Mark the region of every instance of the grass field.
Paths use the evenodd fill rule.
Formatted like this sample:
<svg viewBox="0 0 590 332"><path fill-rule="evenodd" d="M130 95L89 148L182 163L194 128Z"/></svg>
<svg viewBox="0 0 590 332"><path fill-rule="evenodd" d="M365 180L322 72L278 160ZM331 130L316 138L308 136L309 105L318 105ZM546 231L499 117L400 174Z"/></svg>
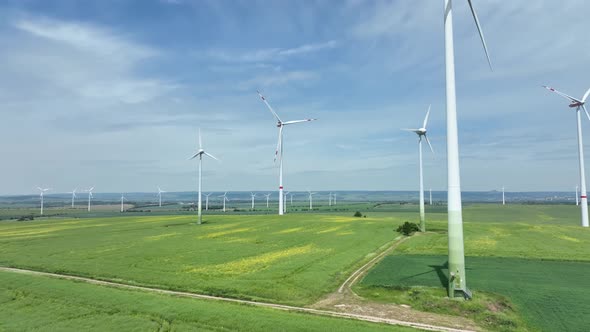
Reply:
<svg viewBox="0 0 590 332"><path fill-rule="evenodd" d="M208 216L204 225L196 226L192 216L96 218L47 220L30 222L0 222L0 265L27 268L113 280L121 280L127 283L241 298L301 305L310 303L334 289L364 258L398 236L393 232L394 218L359 218L330 215L291 215L282 216Z"/></svg>
<svg viewBox="0 0 590 332"><path fill-rule="evenodd" d="M412 331L412 329L343 319L316 316L307 314L286 312L277 310L230 303L190 299L111 288L52 278L0 272L0 331L205 331L376 331Z"/></svg>
<svg viewBox="0 0 590 332"><path fill-rule="evenodd" d="M467 257L467 280L477 299L478 292L492 292L509 298L529 329L548 331L586 331L587 321L583 314L590 311L587 299L590 295L590 290L587 286L587 277L590 273L590 230L578 226L579 211L575 206L555 205L550 206L524 205L498 206L481 204L467 206L464 213L465 249ZM448 272L445 267L447 250L446 223L444 214L430 213L427 224L432 233L413 237L399 246L394 255L389 256L372 270L355 290L364 296L380 301L390 301L410 304L416 307L437 312L452 313L451 304L446 308L440 307L442 301L426 303L417 297L408 297L409 293L424 292L424 297L437 290L426 290L407 287L418 286L437 287L443 295ZM514 326L508 321L493 325L496 329L517 330L526 329L521 325Z"/></svg>

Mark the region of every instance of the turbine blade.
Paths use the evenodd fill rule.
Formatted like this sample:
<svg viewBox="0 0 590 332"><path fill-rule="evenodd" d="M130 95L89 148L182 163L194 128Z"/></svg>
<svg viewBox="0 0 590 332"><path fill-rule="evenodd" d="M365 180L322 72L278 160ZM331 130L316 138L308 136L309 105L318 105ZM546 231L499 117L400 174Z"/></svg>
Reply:
<svg viewBox="0 0 590 332"><path fill-rule="evenodd" d="M423 122L423 126L421 127L426 128L429 116L430 111L431 109L431 105L429 105L427 113Z"/></svg>
<svg viewBox="0 0 590 332"><path fill-rule="evenodd" d="M567 99L568 99L572 102L583 102L579 100L566 94L556 90L554 88L547 86L543 85L543 87L550 91L555 93Z"/></svg>
<svg viewBox="0 0 590 332"><path fill-rule="evenodd" d="M412 132L416 132L420 130L418 129L402 128L400 130Z"/></svg>
<svg viewBox="0 0 590 332"><path fill-rule="evenodd" d="M297 123L308 122L318 120L314 118L309 118L311 119L297 120L284 122L283 125L295 124Z"/></svg>
<svg viewBox="0 0 590 332"><path fill-rule="evenodd" d="M589 120L590 120L590 115L587 110L585 106L586 105L582 105L582 107L584 110Z"/></svg>
<svg viewBox="0 0 590 332"><path fill-rule="evenodd" d="M218 161L220 161L219 159L212 155L206 152L204 152L202 153Z"/></svg>
<svg viewBox="0 0 590 332"><path fill-rule="evenodd" d="M432 153L434 153L432 146L427 136L425 134L424 137L429 146Z"/></svg>
<svg viewBox="0 0 590 332"><path fill-rule="evenodd" d="M478 17L474 8L471 0L467 0L471 11L478 30L483 46L490 69L493 71L493 69L489 55L483 32L481 27L480 24Z"/></svg>
<svg viewBox="0 0 590 332"><path fill-rule="evenodd" d="M582 102L585 102L587 98L590 94L590 88L589 88L584 95L582 99Z"/></svg>
<svg viewBox="0 0 590 332"><path fill-rule="evenodd" d="M278 140L274 158L273 162L276 162L277 159L281 157L280 154L282 142L282 137L283 127L282 125L279 129Z"/></svg>
<svg viewBox="0 0 590 332"><path fill-rule="evenodd" d="M201 154L203 152L199 152L197 153L188 159L189 160L191 160L195 158Z"/></svg>
<svg viewBox="0 0 590 332"><path fill-rule="evenodd" d="M257 92L270 111L277 120L277 121L282 122L277 114L270 105L262 94L257 90Z"/></svg>

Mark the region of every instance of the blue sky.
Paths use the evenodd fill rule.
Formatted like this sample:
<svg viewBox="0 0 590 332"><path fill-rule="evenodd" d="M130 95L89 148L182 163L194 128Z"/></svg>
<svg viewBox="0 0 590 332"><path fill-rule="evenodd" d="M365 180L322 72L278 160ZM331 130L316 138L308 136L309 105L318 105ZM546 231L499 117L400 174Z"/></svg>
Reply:
<svg viewBox="0 0 590 332"><path fill-rule="evenodd" d="M186 159L196 150L197 128L202 129L205 148L223 161L204 161L204 187L205 191L274 190L278 185L278 170L273 160L277 131L274 120L255 92L259 88L284 120L318 117L318 121L285 128L285 189L290 190L413 190L418 187L416 136L398 129L417 127L422 121L429 103L433 106L428 130L436 155L425 152L425 187L446 190L444 79L442 1L220 1L158 0L116 1L53 1L3 1L0 5L0 97L3 162L0 170L0 194L28 194L39 184L63 192L95 185L98 192L154 191L157 185L168 191L194 190L196 186L196 163ZM588 78L590 49L586 18L589 5L584 1L480 1L474 2L482 23L495 70L488 68L466 1L455 1L455 37L462 186L464 190L493 190L505 185L508 191L573 190L578 178L575 115L565 101L540 87L545 83L574 96L581 96L590 85Z"/></svg>

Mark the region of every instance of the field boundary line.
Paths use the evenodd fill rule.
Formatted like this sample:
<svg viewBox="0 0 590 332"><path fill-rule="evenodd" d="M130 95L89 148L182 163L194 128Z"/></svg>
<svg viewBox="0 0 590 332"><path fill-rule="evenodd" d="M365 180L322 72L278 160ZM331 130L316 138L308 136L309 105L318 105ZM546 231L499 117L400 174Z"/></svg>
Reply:
<svg viewBox="0 0 590 332"><path fill-rule="evenodd" d="M322 316L326 316L351 319L370 322L410 327L430 331L457 332L470 332L472 331L440 326L399 320L379 317L338 312L302 307L245 300L194 293L131 285L121 283L63 274L53 273L24 269L0 266L0 271L42 276L88 283L102 286L132 290L175 296L189 298L220 301L262 307L278 309L283 311L302 312ZM396 247L394 245L383 253L387 252ZM395 243L400 244L403 240Z"/></svg>

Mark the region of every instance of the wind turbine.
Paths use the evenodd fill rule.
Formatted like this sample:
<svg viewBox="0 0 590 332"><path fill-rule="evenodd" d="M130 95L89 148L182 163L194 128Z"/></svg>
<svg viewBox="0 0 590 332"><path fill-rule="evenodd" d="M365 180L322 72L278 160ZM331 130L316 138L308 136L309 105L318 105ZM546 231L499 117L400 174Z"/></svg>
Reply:
<svg viewBox="0 0 590 332"><path fill-rule="evenodd" d="M313 200L312 198L314 194L316 194L314 191L312 194L312 192L308 190L309 195L309 199L310 205L309 210L312 210L313 208Z"/></svg>
<svg viewBox="0 0 590 332"><path fill-rule="evenodd" d="M120 212L124 212L124 200L126 199L122 193L121 198L121 203Z"/></svg>
<svg viewBox="0 0 590 332"><path fill-rule="evenodd" d="M463 296L471 297L472 293L468 290L466 282L464 249L460 173L458 138L457 120L456 99L454 53L452 11L452 0L444 0L444 24L445 46L446 91L447 133L447 165L448 187L448 247L449 257L448 261L449 271L449 283L448 292L450 298L455 298L455 290L463 291ZM479 34L490 69L492 68L490 59L482 30L471 0L467 0Z"/></svg>
<svg viewBox="0 0 590 332"><path fill-rule="evenodd" d="M579 187L576 185L575 189L576 193L576 206L580 205L579 204L579 202L578 189Z"/></svg>
<svg viewBox="0 0 590 332"><path fill-rule="evenodd" d="M227 197L227 192L226 192L222 195L221 195L217 197L222 197L223 203L223 212L226 212L226 201L230 201L229 200Z"/></svg>
<svg viewBox="0 0 590 332"><path fill-rule="evenodd" d="M429 192L429 205L432 205L432 190L430 187Z"/></svg>
<svg viewBox="0 0 590 332"><path fill-rule="evenodd" d="M159 205L160 208L162 205L162 193L166 193L166 191L161 190L161 189L158 185L157 189L158 188Z"/></svg>
<svg viewBox="0 0 590 332"><path fill-rule="evenodd" d="M71 194L72 194L71 205L72 208L74 208L76 195L77 188L72 191L73 192L67 192Z"/></svg>
<svg viewBox="0 0 590 332"><path fill-rule="evenodd" d="M40 192L40 199L41 203L40 208L40 215L43 215L44 203L44 193L52 189L48 188L45 188L37 187L37 188Z"/></svg>
<svg viewBox="0 0 590 332"><path fill-rule="evenodd" d="M203 194L206 196L206 205L205 210L208 211L208 208L209 196L213 194L211 193L207 194Z"/></svg>
<svg viewBox="0 0 590 332"><path fill-rule="evenodd" d="M270 193L268 194L263 195L266 197L266 207L269 208L269 199L271 195Z"/></svg>
<svg viewBox="0 0 590 332"><path fill-rule="evenodd" d="M587 90L581 100L575 98L547 86L542 86L547 89L569 100L570 101L569 108L576 108L577 126L578 148L580 182L581 220L582 227L589 227L588 210L585 175L584 156L580 108L582 108L590 121L590 115L585 106L585 102L590 93L590 89Z"/></svg>
<svg viewBox="0 0 590 332"><path fill-rule="evenodd" d="M336 193L333 193L333 205L336 205Z"/></svg>
<svg viewBox="0 0 590 332"><path fill-rule="evenodd" d="M286 209L287 195L291 194L289 193L291 192L286 192L284 195L283 206L283 210L284 208L283 212L286 213Z"/></svg>
<svg viewBox="0 0 590 332"><path fill-rule="evenodd" d="M94 186L90 188L84 191L87 192L88 192L88 212L90 212L91 202L91 198L93 197L92 192L94 188Z"/></svg>
<svg viewBox="0 0 590 332"><path fill-rule="evenodd" d="M254 210L255 204L255 198L257 194L252 192L251 193L251 209Z"/></svg>
<svg viewBox="0 0 590 332"><path fill-rule="evenodd" d="M431 107L429 104L428 110L424 119L422 127L417 129L402 129L404 130L413 132L417 134L419 138L419 199L420 221L420 228L422 232L426 232L425 221L424 193L423 182L423 173L422 150L422 138L424 137L430 148L431 152L435 153L434 152L429 140L427 136L427 130L426 128Z"/></svg>
<svg viewBox="0 0 590 332"><path fill-rule="evenodd" d="M503 185L502 190L502 205L505 205L505 189Z"/></svg>
<svg viewBox="0 0 590 332"><path fill-rule="evenodd" d="M275 153L275 162L278 157L279 161L279 215L284 215L284 210L283 203L284 205L283 186L283 127L287 125L313 121L318 119L311 119L313 118L301 120L287 121L283 122L272 108L263 95L258 91L259 96L266 105L277 121L277 127L279 128L278 139L277 147Z"/></svg>
<svg viewBox="0 0 590 332"><path fill-rule="evenodd" d="M329 206L332 206L332 194L330 191L329 196Z"/></svg>
<svg viewBox="0 0 590 332"><path fill-rule="evenodd" d="M198 209L197 207L198 213L198 222L199 226L202 222L202 201L201 197L202 193L202 163L203 155L208 156L218 161L220 160L208 153L204 151L202 147L201 132L199 127L198 135L198 139L199 149L189 160L199 157L198 172ZM224 213L225 211L225 200L224 202ZM208 195L207 197L207 207L208 205Z"/></svg>

